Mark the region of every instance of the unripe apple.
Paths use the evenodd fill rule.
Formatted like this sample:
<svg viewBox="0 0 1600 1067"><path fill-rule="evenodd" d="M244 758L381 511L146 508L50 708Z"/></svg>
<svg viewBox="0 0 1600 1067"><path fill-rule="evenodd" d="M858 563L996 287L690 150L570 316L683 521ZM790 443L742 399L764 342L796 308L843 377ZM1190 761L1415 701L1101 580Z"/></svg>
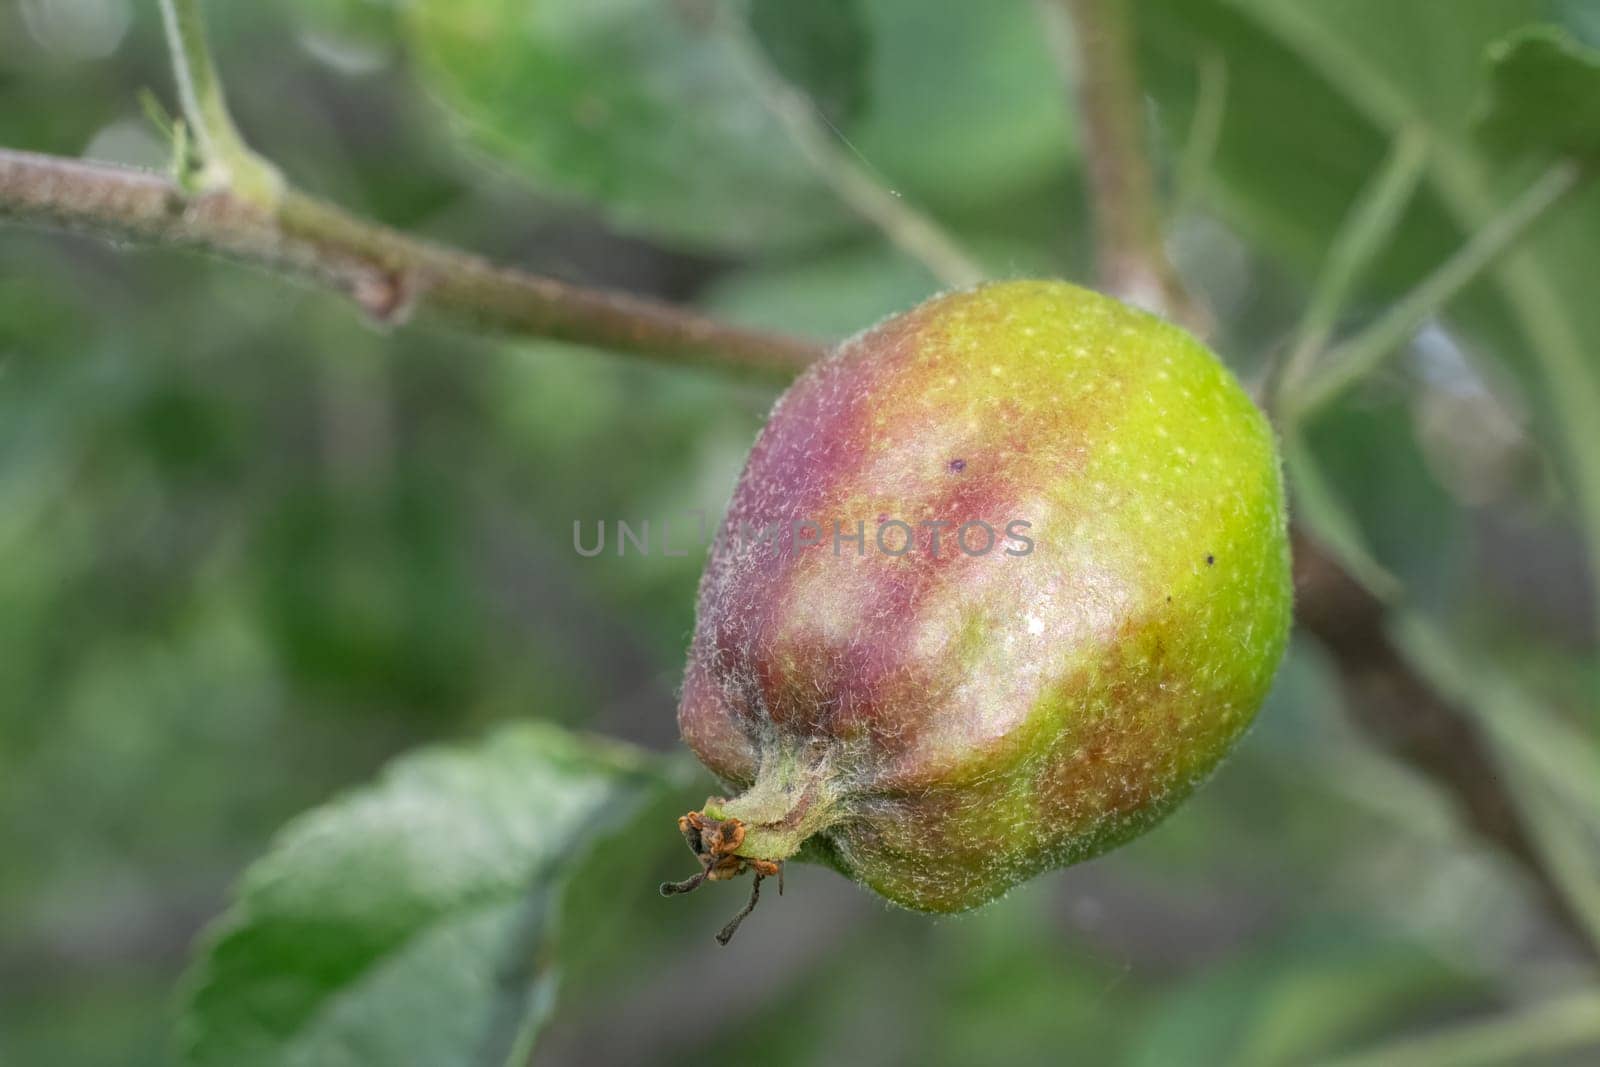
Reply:
<svg viewBox="0 0 1600 1067"><path fill-rule="evenodd" d="M849 340L787 390L753 448L704 576L678 719L683 739L729 791L679 822L703 869L677 890L755 869L758 881L803 849L901 906L929 912L956 912L988 902L1027 877L1097 855L1153 826L1206 778L1253 719L1281 658L1291 617L1291 583L1279 462L1271 428L1214 354L1179 328L1103 295L1059 282L1017 280L939 297Z"/></svg>

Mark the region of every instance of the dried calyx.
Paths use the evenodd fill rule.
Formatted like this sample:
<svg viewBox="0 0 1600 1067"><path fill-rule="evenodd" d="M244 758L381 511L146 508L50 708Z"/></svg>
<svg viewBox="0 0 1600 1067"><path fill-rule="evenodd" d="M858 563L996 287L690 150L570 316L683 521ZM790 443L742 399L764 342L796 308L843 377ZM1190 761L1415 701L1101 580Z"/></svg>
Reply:
<svg viewBox="0 0 1600 1067"><path fill-rule="evenodd" d="M754 875L747 905L718 933L717 940L725 946L758 903L763 879L776 876L783 894L783 865L807 840L833 823L841 809L827 762L785 750L764 761L754 784L736 798L709 797L700 811L691 811L678 819L679 832L700 863L700 871L683 881L662 883L659 890L664 897L692 892L707 882L731 880L749 871Z"/></svg>

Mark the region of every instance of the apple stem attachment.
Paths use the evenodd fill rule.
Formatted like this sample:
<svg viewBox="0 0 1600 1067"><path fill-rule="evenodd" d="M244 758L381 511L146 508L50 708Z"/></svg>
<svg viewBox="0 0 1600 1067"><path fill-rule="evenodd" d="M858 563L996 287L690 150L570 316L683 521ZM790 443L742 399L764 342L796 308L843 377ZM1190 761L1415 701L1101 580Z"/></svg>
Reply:
<svg viewBox="0 0 1600 1067"><path fill-rule="evenodd" d="M826 766L784 752L764 761L755 782L748 791L731 801L720 797L708 798L702 810L689 812L677 820L680 833L700 863L700 870L688 879L660 884L661 895L670 896L691 892L707 882L733 879L751 870L755 878L748 904L716 936L724 946L759 901L761 880L777 876L782 896L784 862L799 849L804 840L838 820L836 797Z"/></svg>

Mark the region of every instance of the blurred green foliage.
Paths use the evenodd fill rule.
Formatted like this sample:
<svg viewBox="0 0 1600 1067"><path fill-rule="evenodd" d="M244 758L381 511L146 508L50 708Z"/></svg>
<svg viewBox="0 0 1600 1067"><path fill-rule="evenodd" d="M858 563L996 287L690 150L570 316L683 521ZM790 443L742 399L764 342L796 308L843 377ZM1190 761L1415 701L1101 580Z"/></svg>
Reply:
<svg viewBox="0 0 1600 1067"><path fill-rule="evenodd" d="M1568 154L1581 158L1593 158L1600 149L1600 51L1553 27L1537 26L1496 44L1491 54L1494 65L1488 101L1478 119L1485 139L1503 149ZM1570 101L1570 105L1550 109L1539 105L1548 100Z"/></svg>
<svg viewBox="0 0 1600 1067"><path fill-rule="evenodd" d="M284 822L366 780L402 751L520 720L545 720L674 751L673 697L692 617L698 558L576 556L571 523L718 515L772 392L556 346L500 344L422 328L374 333L338 299L202 260L6 230L0 239L0 792L0 1062L166 1064L178 975L197 933ZM799 869L725 952L709 941L739 893L659 901L654 883L689 871L670 819L709 784L676 791L585 863L565 893L561 995L540 1047L545 1062L700 1062L722 1048L775 1063L902 1062L1297 1063L1528 1004L1594 977L1511 864L1462 829L1455 807L1346 723L1332 669L1313 642L1298 641L1256 730L1213 784L1158 831L1108 858L1034 883L974 917L937 921L893 912L825 870ZM836 338L918 301L936 284L835 201L750 91L739 46L695 18L702 3L303 2L290 5L208 5L220 60L244 131L299 184L370 216L558 276L692 301L735 320ZM1485 702L1508 767L1561 809L1572 884L1593 891L1600 819L1580 786L1600 737L1592 558L1600 426L1593 287L1600 192L1591 187L1519 257L1452 305L1400 362L1307 428L1305 441L1365 546L1428 622L1418 656L1442 641L1477 673L1459 696ZM1221 349L1255 379L1288 337L1346 212L1402 130L1420 125L1430 141L1426 179L1339 328L1362 322L1442 260L1536 171L1478 130L1493 46L1537 19L1595 45L1594 13L1579 3L1202 0L1137 9L1160 162L1171 185L1210 56L1225 70L1222 124L1189 211L1168 221L1174 253L1219 310ZM1090 275L1076 140L1064 85L1033 3L755 3L755 36L772 67L812 93L844 145L884 182L967 241L995 274ZM141 89L172 99L155 6L123 0L25 0L0 9L0 145L162 167L168 151L139 108ZM1502 45L1502 108L1546 120L1573 72ZM454 1006L443 981L399 999L391 1040L442 1032L429 1013Z"/></svg>

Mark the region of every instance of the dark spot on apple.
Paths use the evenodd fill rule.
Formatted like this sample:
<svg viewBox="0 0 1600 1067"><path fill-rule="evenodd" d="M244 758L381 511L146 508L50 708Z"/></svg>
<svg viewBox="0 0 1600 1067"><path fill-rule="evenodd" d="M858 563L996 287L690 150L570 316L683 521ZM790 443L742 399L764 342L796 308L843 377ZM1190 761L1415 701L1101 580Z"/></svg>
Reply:
<svg viewBox="0 0 1600 1067"><path fill-rule="evenodd" d="M1215 556L1211 554L1208 554L1205 561L1208 566L1214 565L1215 561Z"/></svg>
<svg viewBox="0 0 1600 1067"><path fill-rule="evenodd" d="M959 473L965 470L967 464L965 460L961 458L956 458L949 461L948 468L952 472Z"/></svg>

